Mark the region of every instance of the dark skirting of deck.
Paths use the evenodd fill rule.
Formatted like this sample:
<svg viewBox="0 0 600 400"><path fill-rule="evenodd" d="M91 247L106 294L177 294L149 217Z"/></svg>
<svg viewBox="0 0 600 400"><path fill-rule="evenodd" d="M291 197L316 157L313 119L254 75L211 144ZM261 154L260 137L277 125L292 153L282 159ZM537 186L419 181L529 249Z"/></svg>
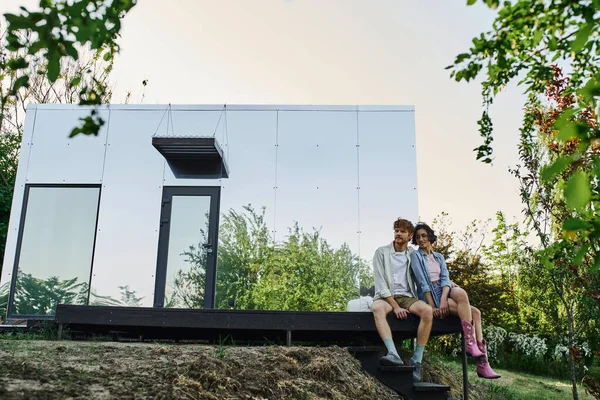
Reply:
<svg viewBox="0 0 600 400"><path fill-rule="evenodd" d="M352 342L358 344L381 344L376 329L372 312L325 312L191 309L58 305L54 321L61 326L66 326L72 331L119 334L125 336L141 337L156 339L191 339L221 341L226 337L236 341L261 340L287 343L308 341L313 342ZM395 339L415 338L419 319L411 315L405 320L399 320L390 313L388 320ZM431 336L461 333L461 323L457 317L449 317L442 320L434 320Z"/></svg>

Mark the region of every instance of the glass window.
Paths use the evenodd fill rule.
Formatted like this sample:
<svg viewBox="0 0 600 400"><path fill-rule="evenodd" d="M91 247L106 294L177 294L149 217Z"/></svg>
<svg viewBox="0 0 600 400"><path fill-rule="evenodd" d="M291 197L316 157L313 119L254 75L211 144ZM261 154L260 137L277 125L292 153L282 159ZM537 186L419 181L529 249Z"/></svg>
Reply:
<svg viewBox="0 0 600 400"><path fill-rule="evenodd" d="M88 298L100 187L29 187L20 248L17 259L18 265L17 279L15 287L11 315L31 315L48 316L53 315L57 304L87 304Z"/></svg>
<svg viewBox="0 0 600 400"><path fill-rule="evenodd" d="M207 253L203 245L209 242L208 235L211 197L207 196L183 196L173 195L172 203L168 249L167 274L165 293L165 307L203 308L205 288L207 260Z"/></svg>

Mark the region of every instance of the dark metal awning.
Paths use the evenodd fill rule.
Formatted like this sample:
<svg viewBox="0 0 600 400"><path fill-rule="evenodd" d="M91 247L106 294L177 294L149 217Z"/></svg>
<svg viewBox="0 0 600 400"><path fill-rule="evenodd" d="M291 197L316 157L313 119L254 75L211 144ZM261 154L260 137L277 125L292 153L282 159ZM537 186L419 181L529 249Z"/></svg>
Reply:
<svg viewBox="0 0 600 400"><path fill-rule="evenodd" d="M204 179L217 178L228 178L229 171L220 146L214 137L177 137L152 137L152 145L162 154L172 170L176 178L200 178Z"/></svg>

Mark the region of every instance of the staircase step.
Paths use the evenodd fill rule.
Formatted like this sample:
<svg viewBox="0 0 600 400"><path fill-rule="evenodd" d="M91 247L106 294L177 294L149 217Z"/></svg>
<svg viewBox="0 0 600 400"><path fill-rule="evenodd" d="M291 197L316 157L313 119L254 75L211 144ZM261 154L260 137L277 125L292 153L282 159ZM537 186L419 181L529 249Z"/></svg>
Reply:
<svg viewBox="0 0 600 400"><path fill-rule="evenodd" d="M406 366L381 366L380 365L379 370L383 372L411 372L414 370L414 366L404 365Z"/></svg>
<svg viewBox="0 0 600 400"><path fill-rule="evenodd" d="M439 392L448 391L451 389L450 386L443 385L425 382L416 382L418 383L414 383L414 391L419 392Z"/></svg>
<svg viewBox="0 0 600 400"><path fill-rule="evenodd" d="M358 346L354 347L347 347L348 351L351 353L376 353L386 351L385 347L379 346Z"/></svg>

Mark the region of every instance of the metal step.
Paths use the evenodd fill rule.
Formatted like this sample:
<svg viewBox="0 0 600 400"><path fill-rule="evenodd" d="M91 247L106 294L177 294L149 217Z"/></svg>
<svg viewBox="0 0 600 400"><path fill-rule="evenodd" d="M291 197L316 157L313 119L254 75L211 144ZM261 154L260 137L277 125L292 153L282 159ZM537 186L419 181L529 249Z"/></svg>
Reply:
<svg viewBox="0 0 600 400"><path fill-rule="evenodd" d="M381 372L390 373L404 373L408 372L412 373L413 369L414 371L414 366L405 365L403 366L380 366L379 369Z"/></svg>
<svg viewBox="0 0 600 400"><path fill-rule="evenodd" d="M423 382L417 382L419 383L414 383L413 387L415 392L445 392L451 390L450 386L442 385L433 383Z"/></svg>
<svg viewBox="0 0 600 400"><path fill-rule="evenodd" d="M387 352L386 348L382 346L356 346L352 347L347 347L347 348L349 352L354 354L359 353L374 353Z"/></svg>

